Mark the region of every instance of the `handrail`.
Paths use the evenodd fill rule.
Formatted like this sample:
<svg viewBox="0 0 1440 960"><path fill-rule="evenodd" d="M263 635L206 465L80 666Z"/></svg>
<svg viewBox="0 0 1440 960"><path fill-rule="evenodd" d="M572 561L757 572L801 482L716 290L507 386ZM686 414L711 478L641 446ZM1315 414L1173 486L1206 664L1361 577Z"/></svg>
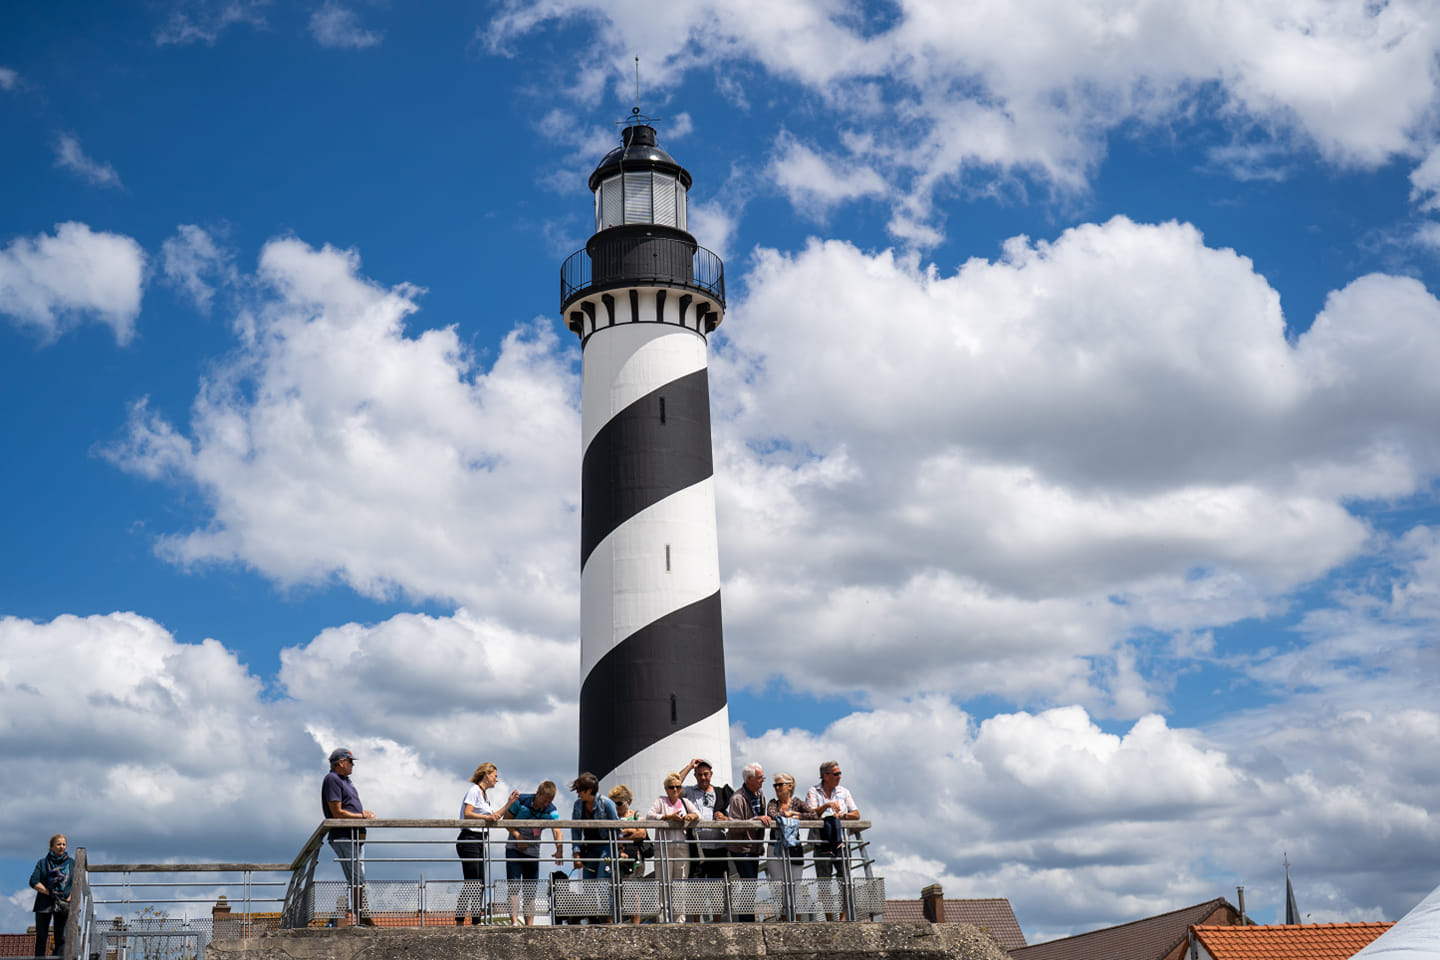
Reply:
<svg viewBox="0 0 1440 960"><path fill-rule="evenodd" d="M327 819L322 821L317 833L335 828L465 828L475 830L522 828L590 829L603 828L626 829L635 828L678 829L677 821L640 819L634 820L534 820L504 819L493 824L476 820L398 819L376 819L367 820L345 819ZM701 820L683 824L684 829L755 830L773 829L757 820ZM841 827L848 831L861 831L871 829L874 824L868 820L841 820ZM800 829L819 829L824 826L825 820L799 820Z"/></svg>
<svg viewBox="0 0 1440 960"><path fill-rule="evenodd" d="M307 839L289 866L289 870L296 871L301 869L312 849L318 849L322 844L328 832L327 824L332 821L323 820Z"/></svg>
<svg viewBox="0 0 1440 960"><path fill-rule="evenodd" d="M242 872L288 872L293 869L292 863L245 863L237 863L113 864L93 864L88 867L90 873L121 873Z"/></svg>

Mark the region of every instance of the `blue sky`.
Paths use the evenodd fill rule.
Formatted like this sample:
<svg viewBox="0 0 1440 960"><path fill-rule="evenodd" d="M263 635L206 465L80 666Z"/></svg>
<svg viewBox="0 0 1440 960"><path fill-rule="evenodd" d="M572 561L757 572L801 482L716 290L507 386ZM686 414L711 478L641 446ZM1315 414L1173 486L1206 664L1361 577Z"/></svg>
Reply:
<svg viewBox="0 0 1440 960"><path fill-rule="evenodd" d="M593 229L585 180L634 104L634 56L641 56L641 107L693 179L691 231L726 260L729 309L710 354L734 753L809 778L819 760L840 757L896 896L939 879L950 896L1008 896L1032 942L1246 890L1256 917L1276 917L1288 852L1302 909L1317 920L1395 919L1435 886L1436 620L1440 620L1439 383L1440 21L1424 2L1227 1L1197 9L1135 2L671 3L424 4L161 0L144 7L12 3L0 15L0 386L4 513L0 515L0 860L13 881L0 920L22 929L29 904L19 877L57 829L100 859L287 857L315 824L314 791L332 745L355 748L362 796L383 815L449 817L475 764L495 759L513 787L573 776L578 687L579 346L557 321L558 266Z"/></svg>

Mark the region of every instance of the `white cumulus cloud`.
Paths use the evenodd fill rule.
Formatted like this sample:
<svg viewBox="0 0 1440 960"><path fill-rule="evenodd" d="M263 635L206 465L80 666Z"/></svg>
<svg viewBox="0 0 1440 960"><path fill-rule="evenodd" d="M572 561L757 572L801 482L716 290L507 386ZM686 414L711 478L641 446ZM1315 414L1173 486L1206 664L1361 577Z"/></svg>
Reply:
<svg viewBox="0 0 1440 960"><path fill-rule="evenodd" d="M646 49L648 83L667 85L689 70L756 64L775 81L795 84L834 114L837 128L854 133L825 165L883 175L895 198L894 234L921 247L939 240L936 191L992 184L1020 172L1064 194L1085 189L1105 152L1107 134L1129 122L1152 126L1197 113L1238 130L1261 131L1257 151L1276 143L1285 153L1314 149L1334 165L1373 168L1423 150L1437 97L1440 26L1425 0L1371 4L1353 0L1225 0L1205 5L1096 0L1056 4L1047 0L986 0L961 4L940 0L906 2L883 28L875 29L848 7L820 0L774 4L705 0L660 8L645 3L563 0L538 6L513 0L476 35L494 49L552 22L590 19L599 24L599 49ZM606 83L621 86L632 67L624 54L571 75L578 94L593 98ZM705 44L698 51L692 41L695 24L704 24ZM1256 175L1253 161L1235 168L1245 176ZM1263 176L1281 168L1266 162Z"/></svg>
<svg viewBox="0 0 1440 960"><path fill-rule="evenodd" d="M237 276L230 253L219 246L208 232L196 225L179 225L175 235L164 241L161 251L161 265L167 282L182 292L203 312L209 313L216 291L215 283L232 283Z"/></svg>
<svg viewBox="0 0 1440 960"><path fill-rule="evenodd" d="M234 321L241 348L210 375L195 403L187 434L137 403L128 438L109 452L116 462L145 475L173 477L196 485L211 502L215 520L201 530L178 532L161 541L161 551L181 564L239 562L283 583L324 582L334 577L366 595L432 597L464 603L543 631L568 630L578 606L575 553L579 462L578 378L554 331L537 325L517 326L486 364L463 345L452 327L407 334L406 320L419 309L420 290L404 284L386 289L360 275L357 254L283 238L268 243L261 254L255 302Z"/></svg>
<svg viewBox="0 0 1440 960"><path fill-rule="evenodd" d="M785 192L796 207L821 218L828 209L842 202L864 197L883 196L887 190L886 183L876 171L866 166L849 164L821 154L801 143L788 133L784 133L777 139L774 156L767 171L771 179Z"/></svg>
<svg viewBox="0 0 1440 960"><path fill-rule="evenodd" d="M728 634L739 674L757 683L770 671L815 692L949 690L1085 703L1103 712L1121 709L1102 692L1123 679L1128 637L1136 629L1189 632L1279 611L1290 592L1370 550L1371 530L1348 507L1352 500L1416 495L1440 470L1440 433L1431 412L1440 401L1430 367L1440 361L1440 303L1412 279L1373 275L1335 292L1307 332L1291 342L1275 291L1234 251L1208 248L1195 228L1180 224L1143 225L1121 218L1068 230L1053 242L1010 241L998 260L973 260L948 276L911 258L816 241L795 255L758 251L743 300L731 305L713 366ZM767 649L776 628L813 641ZM1142 708L1154 698L1132 688L1126 701ZM816 663L816 648L851 652ZM1097 676L1090 657L1112 665Z"/></svg>
<svg viewBox="0 0 1440 960"><path fill-rule="evenodd" d="M49 342L84 319L96 320L112 327L116 341L123 345L131 340L142 300L146 255L132 237L95 230L83 223L69 222L58 224L53 234L42 234L32 238L17 238L0 251L0 313Z"/></svg>

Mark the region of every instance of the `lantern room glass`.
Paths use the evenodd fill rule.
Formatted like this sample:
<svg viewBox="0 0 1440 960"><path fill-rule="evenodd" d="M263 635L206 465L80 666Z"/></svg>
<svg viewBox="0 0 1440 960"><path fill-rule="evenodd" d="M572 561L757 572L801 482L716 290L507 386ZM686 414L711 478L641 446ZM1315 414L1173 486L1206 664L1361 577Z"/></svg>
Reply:
<svg viewBox="0 0 1440 960"><path fill-rule="evenodd" d="M686 195L685 185L675 176L658 169L621 172L602 181L597 191L595 200L596 232L624 224L651 223L686 230Z"/></svg>

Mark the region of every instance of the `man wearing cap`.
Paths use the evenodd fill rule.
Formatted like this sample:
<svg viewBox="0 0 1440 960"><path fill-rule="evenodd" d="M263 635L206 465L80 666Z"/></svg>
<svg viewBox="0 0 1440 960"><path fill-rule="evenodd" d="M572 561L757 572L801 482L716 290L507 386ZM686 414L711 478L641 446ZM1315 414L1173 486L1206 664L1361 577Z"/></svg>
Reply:
<svg viewBox="0 0 1440 960"><path fill-rule="evenodd" d="M330 769L322 784L322 815L327 819L375 819L375 813L363 808L356 789L349 779L356 759L348 748L336 748L329 756ZM351 890L351 906L360 924L374 926L364 894L365 881L363 855L364 828L331 828L328 840L341 866Z"/></svg>

